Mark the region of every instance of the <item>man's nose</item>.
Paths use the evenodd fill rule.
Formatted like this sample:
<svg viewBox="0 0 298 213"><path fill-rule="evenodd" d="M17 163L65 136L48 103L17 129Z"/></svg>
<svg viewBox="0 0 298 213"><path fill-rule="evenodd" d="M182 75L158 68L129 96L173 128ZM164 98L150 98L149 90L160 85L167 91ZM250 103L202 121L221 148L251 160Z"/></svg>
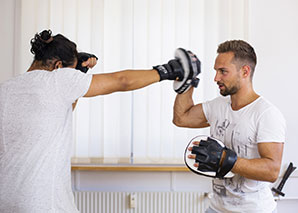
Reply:
<svg viewBox="0 0 298 213"><path fill-rule="evenodd" d="M216 82L220 81L220 75L218 71L217 71L215 75L214 80Z"/></svg>

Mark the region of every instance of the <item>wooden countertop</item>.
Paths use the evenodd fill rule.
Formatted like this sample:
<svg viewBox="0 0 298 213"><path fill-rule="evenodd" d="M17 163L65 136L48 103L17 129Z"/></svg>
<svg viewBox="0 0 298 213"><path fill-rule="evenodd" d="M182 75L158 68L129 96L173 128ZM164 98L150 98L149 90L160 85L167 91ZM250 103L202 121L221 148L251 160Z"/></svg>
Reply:
<svg viewBox="0 0 298 213"><path fill-rule="evenodd" d="M72 164L71 169L73 171L81 170L98 171L119 171L130 172L128 171L135 172L186 172L190 170L184 165L143 165L145 164L139 165L128 165L130 164L124 165L109 165L99 164L101 165L93 164Z"/></svg>

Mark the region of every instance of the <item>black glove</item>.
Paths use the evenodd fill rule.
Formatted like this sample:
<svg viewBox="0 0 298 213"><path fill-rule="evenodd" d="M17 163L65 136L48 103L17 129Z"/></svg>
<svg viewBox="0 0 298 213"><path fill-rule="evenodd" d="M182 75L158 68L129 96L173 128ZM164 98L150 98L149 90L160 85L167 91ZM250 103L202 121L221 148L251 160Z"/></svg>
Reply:
<svg viewBox="0 0 298 213"><path fill-rule="evenodd" d="M209 137L208 136L207 140L201 140L199 144L200 145L194 146L192 148L192 154L196 154L195 163L199 163L198 170L204 172L215 172L216 176L214 177L222 178L232 169L237 159L237 154L232 150L224 146L223 146L215 140ZM222 156L225 151L225 157Z"/></svg>
<svg viewBox="0 0 298 213"><path fill-rule="evenodd" d="M176 80L180 81L182 80L184 75L184 71L180 63L176 59L172 59L166 64L161 65L153 66L153 69L157 70L159 75L160 75L160 81L165 80Z"/></svg>
<svg viewBox="0 0 298 213"><path fill-rule="evenodd" d="M99 59L93 54L91 54L83 52L79 52L78 55L78 60L77 65L75 69L79 70L85 73L87 72L89 68L87 67L83 67L82 64L84 62L88 60L88 59L93 57L96 58L97 61Z"/></svg>

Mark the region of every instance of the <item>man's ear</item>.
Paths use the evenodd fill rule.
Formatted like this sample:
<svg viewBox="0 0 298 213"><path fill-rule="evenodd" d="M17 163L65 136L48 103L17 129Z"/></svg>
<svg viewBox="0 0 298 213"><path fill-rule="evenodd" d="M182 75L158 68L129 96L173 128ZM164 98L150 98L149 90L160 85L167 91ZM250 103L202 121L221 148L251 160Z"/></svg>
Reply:
<svg viewBox="0 0 298 213"><path fill-rule="evenodd" d="M245 65L243 66L242 67L243 77L246 77L244 78L249 77L250 77L251 69L249 65Z"/></svg>
<svg viewBox="0 0 298 213"><path fill-rule="evenodd" d="M54 69L63 68L62 61L60 61L60 60L55 63Z"/></svg>

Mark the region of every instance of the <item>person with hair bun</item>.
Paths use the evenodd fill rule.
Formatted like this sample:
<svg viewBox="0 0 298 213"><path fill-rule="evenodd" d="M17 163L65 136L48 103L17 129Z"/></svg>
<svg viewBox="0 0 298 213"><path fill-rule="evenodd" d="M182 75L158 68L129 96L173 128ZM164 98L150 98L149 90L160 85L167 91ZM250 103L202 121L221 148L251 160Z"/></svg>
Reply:
<svg viewBox="0 0 298 213"><path fill-rule="evenodd" d="M119 91L132 91L163 80L181 80L184 74L184 67L176 60L171 60L173 63L158 66L158 69L142 70L125 70L111 73L97 74L86 74L87 69L95 66L97 62L96 56L88 53L77 53L76 44L61 34L53 35L50 30L45 30L40 33L36 34L31 41L31 51L34 55L34 59L27 72L6 81L0 84L0 213L59 212L77 212L71 187L71 169L72 133L72 112L76 102L81 97L90 97L108 94Z"/></svg>

